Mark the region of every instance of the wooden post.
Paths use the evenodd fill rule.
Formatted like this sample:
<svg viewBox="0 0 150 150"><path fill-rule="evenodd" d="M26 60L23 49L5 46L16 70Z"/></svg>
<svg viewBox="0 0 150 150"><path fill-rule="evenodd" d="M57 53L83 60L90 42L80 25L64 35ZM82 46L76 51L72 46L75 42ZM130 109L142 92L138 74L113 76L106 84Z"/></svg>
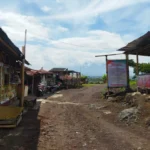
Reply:
<svg viewBox="0 0 150 150"><path fill-rule="evenodd" d="M127 80L127 91L130 87L129 80L129 65L128 64L129 58L128 54L124 54L126 55L126 68Z"/></svg>
<svg viewBox="0 0 150 150"><path fill-rule="evenodd" d="M136 55L136 79L139 74L139 61L138 52ZM137 84L137 93L139 91L138 86Z"/></svg>
<svg viewBox="0 0 150 150"><path fill-rule="evenodd" d="M106 75L107 79L106 77L107 83L108 94L109 96L109 91L108 78L108 67L107 63L108 59L107 60L107 55L105 55L106 59Z"/></svg>
<svg viewBox="0 0 150 150"><path fill-rule="evenodd" d="M25 61L25 57L26 45L26 38L27 30L25 30L25 34L24 45L22 48L22 52L23 56L21 68L21 97L20 106L23 107L24 103L24 87L25 89L24 84L24 72L25 68L24 70L25 66L24 68Z"/></svg>
<svg viewBox="0 0 150 150"><path fill-rule="evenodd" d="M138 77L139 73L139 61L138 52L136 55L136 74Z"/></svg>
<svg viewBox="0 0 150 150"><path fill-rule="evenodd" d="M34 95L34 76L33 74L32 81L32 95Z"/></svg>
<svg viewBox="0 0 150 150"><path fill-rule="evenodd" d="M66 82L67 86L67 90L68 88L68 67L67 70L67 74L66 72L67 76Z"/></svg>
<svg viewBox="0 0 150 150"><path fill-rule="evenodd" d="M21 70L21 97L20 106L23 107L24 99L24 68L25 58L22 59ZM22 51L24 55L25 49L25 48L23 45L22 50ZM23 56L23 57L24 57L25 56Z"/></svg>

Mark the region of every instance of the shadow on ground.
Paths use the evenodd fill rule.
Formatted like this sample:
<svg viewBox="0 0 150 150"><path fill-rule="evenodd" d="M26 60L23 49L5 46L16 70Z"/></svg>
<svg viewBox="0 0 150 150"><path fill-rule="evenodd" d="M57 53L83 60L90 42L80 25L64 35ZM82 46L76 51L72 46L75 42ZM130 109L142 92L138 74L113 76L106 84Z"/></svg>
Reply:
<svg viewBox="0 0 150 150"><path fill-rule="evenodd" d="M37 150L38 145L38 141L40 133L40 121L38 118L38 116L39 108L37 109L29 109L28 112L23 115L23 119L19 125L19 126L13 129L0 129L0 150ZM40 105L39 101L37 105Z"/></svg>

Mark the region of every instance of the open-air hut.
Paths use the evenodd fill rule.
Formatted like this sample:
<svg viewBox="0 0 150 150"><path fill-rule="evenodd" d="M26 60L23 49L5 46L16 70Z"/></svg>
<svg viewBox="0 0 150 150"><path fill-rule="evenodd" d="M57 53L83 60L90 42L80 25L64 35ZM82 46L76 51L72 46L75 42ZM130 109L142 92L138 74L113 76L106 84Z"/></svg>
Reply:
<svg viewBox="0 0 150 150"><path fill-rule="evenodd" d="M139 88L146 89L150 89L150 74L146 74L142 75L139 76L139 56L150 56L150 31L147 32L147 33L140 37L129 43L124 47L120 48L119 51L125 51L123 52L127 55L126 56L128 62L128 55L136 55L136 74L138 78L137 79L138 85L137 83L138 87Z"/></svg>

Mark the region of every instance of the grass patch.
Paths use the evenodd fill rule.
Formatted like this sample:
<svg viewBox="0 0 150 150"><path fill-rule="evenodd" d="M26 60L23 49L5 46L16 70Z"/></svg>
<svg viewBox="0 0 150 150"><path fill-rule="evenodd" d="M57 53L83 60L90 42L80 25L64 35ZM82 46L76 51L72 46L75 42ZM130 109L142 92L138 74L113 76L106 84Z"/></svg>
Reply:
<svg viewBox="0 0 150 150"><path fill-rule="evenodd" d="M130 82L130 86L132 89L136 89L137 85L137 82L135 80L131 80Z"/></svg>

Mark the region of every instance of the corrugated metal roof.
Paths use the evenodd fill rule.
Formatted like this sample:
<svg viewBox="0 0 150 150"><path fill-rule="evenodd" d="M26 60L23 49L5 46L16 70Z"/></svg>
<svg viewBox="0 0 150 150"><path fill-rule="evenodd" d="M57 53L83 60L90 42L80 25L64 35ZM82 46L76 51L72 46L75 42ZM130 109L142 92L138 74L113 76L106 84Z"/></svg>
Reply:
<svg viewBox="0 0 150 150"><path fill-rule="evenodd" d="M20 51L18 47L16 47L12 41L11 41L7 35L2 29L1 27L0 30L0 46L1 50L5 52L6 53L7 53L12 56L13 55L16 59L21 60L21 58L23 55L21 51ZM29 65L29 62L27 61L24 62Z"/></svg>
<svg viewBox="0 0 150 150"><path fill-rule="evenodd" d="M42 67L41 69L37 71L41 74L52 74L52 72L50 72L46 70L45 71Z"/></svg>
<svg viewBox="0 0 150 150"><path fill-rule="evenodd" d="M40 70L36 70L26 67L25 68L26 74L30 76L32 76L38 74L52 74L52 72L48 72L50 71L44 70L42 67Z"/></svg>
<svg viewBox="0 0 150 150"><path fill-rule="evenodd" d="M72 70L68 70L68 73L79 73L79 72Z"/></svg>
<svg viewBox="0 0 150 150"><path fill-rule="evenodd" d="M140 55L146 56L150 56L150 31L147 32L147 33L133 41L129 43L124 47L120 48L119 51L124 51L126 53L136 55L138 53Z"/></svg>
<svg viewBox="0 0 150 150"><path fill-rule="evenodd" d="M66 68L53 68L49 71L54 72L63 72L69 70Z"/></svg>

